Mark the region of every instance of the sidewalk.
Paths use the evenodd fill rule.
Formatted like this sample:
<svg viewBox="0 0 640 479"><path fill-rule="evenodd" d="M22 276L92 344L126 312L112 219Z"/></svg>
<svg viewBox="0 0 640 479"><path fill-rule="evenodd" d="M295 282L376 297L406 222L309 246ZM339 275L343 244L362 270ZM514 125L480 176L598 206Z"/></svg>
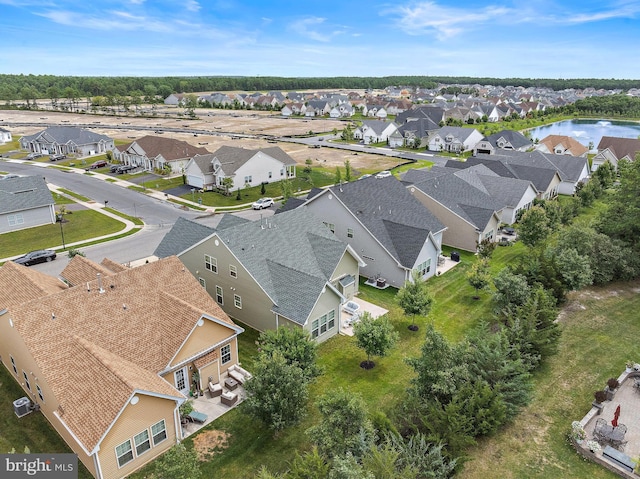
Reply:
<svg viewBox="0 0 640 479"><path fill-rule="evenodd" d="M61 191L59 186L48 183L47 186L51 192L68 198L88 209L94 210L111 218L119 221L125 225L124 229L114 233L97 237L90 238L72 243L65 243L64 248L63 245L59 245L48 248L57 251L59 250L72 248L75 246L80 246L88 243L119 236L134 229L142 229L142 227L134 224L133 222L120 216L106 210L104 204L93 202L88 202L82 201ZM19 257L23 255L16 255L16 256L4 258L0 258L0 262L5 262Z"/></svg>

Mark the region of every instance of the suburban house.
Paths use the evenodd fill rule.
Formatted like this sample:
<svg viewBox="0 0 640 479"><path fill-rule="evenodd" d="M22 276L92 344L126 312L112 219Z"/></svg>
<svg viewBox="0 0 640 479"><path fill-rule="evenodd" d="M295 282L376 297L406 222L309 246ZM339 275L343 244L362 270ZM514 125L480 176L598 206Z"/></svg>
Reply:
<svg viewBox="0 0 640 479"><path fill-rule="evenodd" d="M354 130L354 139L360 140L365 144L387 142L390 135L397 131L397 126L393 121L371 120L364 120L361 126L360 126Z"/></svg>
<svg viewBox="0 0 640 479"><path fill-rule="evenodd" d="M114 141L107 136L77 127L65 126L53 126L32 135L26 135L20 138L20 147L29 151L46 155L59 154L83 156L88 156L106 153L108 151L115 150Z"/></svg>
<svg viewBox="0 0 640 479"><path fill-rule="evenodd" d="M502 131L483 138L480 142L479 141L473 150L473 155L482 154L493 154L502 150L526 151L532 146L532 142L521 133L513 130L504 130Z"/></svg>
<svg viewBox="0 0 640 479"><path fill-rule="evenodd" d="M537 150L546 153L557 155L568 155L578 157L586 157L589 149L575 139L571 137L563 135L549 135L538 142L535 148Z"/></svg>
<svg viewBox="0 0 640 479"><path fill-rule="evenodd" d="M306 105L301 102L291 102L286 104L281 110L281 115L288 117L294 115L304 115L306 109Z"/></svg>
<svg viewBox="0 0 640 479"><path fill-rule="evenodd" d="M56 223L55 202L42 176L26 176L0 179L0 234L27 228L49 224Z"/></svg>
<svg viewBox="0 0 640 479"><path fill-rule="evenodd" d="M226 213L215 229L181 218L175 224L159 245L155 253L159 257L176 254L189 270L229 316L260 331L282 327L301 327L320 342L338 333L342 322L341 305L353 297L358 291L359 268L365 265L352 247L336 238L314 214L302 207L258 221L250 221Z"/></svg>
<svg viewBox="0 0 640 479"><path fill-rule="evenodd" d="M388 117L387 112L384 105L378 104L372 104L368 103L367 106L367 116L382 119Z"/></svg>
<svg viewBox="0 0 640 479"><path fill-rule="evenodd" d="M308 117L325 116L329 114L331 107L329 103L325 100L310 100L307 102L306 109L304 115Z"/></svg>
<svg viewBox="0 0 640 479"><path fill-rule="evenodd" d="M450 160L446 162L445 166L462 169L480 164L484 165L499 176L526 180L532 183L538 194L538 199L551 199L557 197L559 185L563 181L560 172L541 152L510 152L505 150L501 155L495 154L490 155L480 154L471 157L464 161Z"/></svg>
<svg viewBox="0 0 640 479"><path fill-rule="evenodd" d="M420 118L416 119L409 119L398 127L397 132L392 133L389 137L389 143L391 147L404 146L415 146L415 142L418 141L420 147L426 146L430 135L434 132L440 129L439 124L434 122L431 118Z"/></svg>
<svg viewBox="0 0 640 479"><path fill-rule="evenodd" d="M332 108L329 113L329 118L345 118L353 116L355 112L354 108L348 102L344 102L337 105Z"/></svg>
<svg viewBox="0 0 640 479"><path fill-rule="evenodd" d="M10 131L4 128L0 128L0 145L7 143L12 141L12 135Z"/></svg>
<svg viewBox="0 0 640 479"><path fill-rule="evenodd" d="M0 269L0 355L7 370L22 387L30 410L39 410L47 419L91 473L97 479L124 478L184 439L179 407L185 401L192 382L220 381L228 369L238 361L237 336L244 330L235 325L199 284L176 257L167 258L138 267L112 270L109 262L98 265L78 255L71 260L60 276L75 279L65 282L12 262L5 263Z"/></svg>
<svg viewBox="0 0 640 479"><path fill-rule="evenodd" d="M166 99L165 97L164 104L167 105L181 105L184 103L185 95L186 94L182 94L172 93Z"/></svg>
<svg viewBox="0 0 640 479"><path fill-rule="evenodd" d="M233 190L246 186L255 186L264 183L270 183L296 177L296 162L285 152L279 147L273 147L254 150L228 146L222 146L213 153L195 155L185 166L185 172L187 184L195 188L206 190L212 190L216 188ZM230 178L227 185L224 184L226 178Z"/></svg>
<svg viewBox="0 0 640 479"><path fill-rule="evenodd" d="M444 126L432 134L428 139L427 149L433 151L441 151L459 153L473 150L477 143L483 139L482 134L476 129L448 126Z"/></svg>
<svg viewBox="0 0 640 479"><path fill-rule="evenodd" d="M435 166L430 170L410 170L403 176L403 181L410 184L407 188L412 195L417 199L446 226L442 239L443 244L467 251L475 252L479 243L486 239L493 242L497 241L497 234L500 223L502 206L488 193L480 181L475 178L468 170L457 170Z"/></svg>
<svg viewBox="0 0 640 479"><path fill-rule="evenodd" d="M157 136L147 135L132 142L126 145L118 146L114 151L114 158L125 165L130 165L142 168L147 171L170 169L172 174L180 174L184 171L187 164L192 157L199 154L207 154L210 152L202 147L195 147L184 141Z"/></svg>
<svg viewBox="0 0 640 479"><path fill-rule="evenodd" d="M384 178L371 177L321 190L316 188L310 192L305 206L322 220L337 237L350 245L366 264L359 273L371 280L383 279L386 284L399 288L412 277L412 270L418 270L424 279L435 275L437 260L441 252L442 238L445 226L411 194L399 180L392 176Z"/></svg>
<svg viewBox="0 0 640 479"><path fill-rule="evenodd" d="M637 154L640 153L640 140L638 139L603 136L600 141L597 148L598 152L592 160L592 171L594 171L604 162L608 161L617 169L618 162L623 159L630 161L635 161Z"/></svg>

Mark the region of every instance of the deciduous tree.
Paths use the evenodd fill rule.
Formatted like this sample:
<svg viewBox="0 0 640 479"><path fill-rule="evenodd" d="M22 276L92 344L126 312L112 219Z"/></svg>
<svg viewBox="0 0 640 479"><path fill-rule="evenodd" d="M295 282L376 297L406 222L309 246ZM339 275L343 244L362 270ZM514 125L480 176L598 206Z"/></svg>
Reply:
<svg viewBox="0 0 640 479"><path fill-rule="evenodd" d="M427 316L431 310L433 299L427 288L427 286L417 270L412 270L412 277L413 281L406 281L402 288L398 291L397 296L398 303L403 310L405 314L411 316L412 324L408 327L413 331L417 331L418 327L415 323L415 315Z"/></svg>
<svg viewBox="0 0 640 479"><path fill-rule="evenodd" d="M371 360L371 356L377 356L382 357L387 355L389 351L395 344L399 338L398 333L394 330L393 326L386 316L374 319L369 312L364 312L358 322L356 322L353 328L357 346L367 353L367 360L362 362L360 366L365 369L372 369L376 364Z"/></svg>

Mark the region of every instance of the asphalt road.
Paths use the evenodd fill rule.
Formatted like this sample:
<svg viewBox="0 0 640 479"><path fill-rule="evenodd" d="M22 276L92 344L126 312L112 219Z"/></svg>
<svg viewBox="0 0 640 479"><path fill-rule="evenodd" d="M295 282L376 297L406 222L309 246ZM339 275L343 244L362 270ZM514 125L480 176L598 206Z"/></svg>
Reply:
<svg viewBox="0 0 640 479"><path fill-rule="evenodd" d="M156 199L87 175L67 172L34 164L0 162L0 170L23 175L42 175L48 182L75 192L100 203L108 199L108 206L126 214L142 218L146 225L139 233L123 238L91 246L79 248L89 259L99 262L106 257L123 264L151 256L162 239L179 217L184 217L215 228L221 216L186 210L169 202ZM58 276L68 262L68 257L64 253L55 261L32 266L32 268L52 276ZM257 211L249 209L234 214L253 220L273 215L276 207Z"/></svg>

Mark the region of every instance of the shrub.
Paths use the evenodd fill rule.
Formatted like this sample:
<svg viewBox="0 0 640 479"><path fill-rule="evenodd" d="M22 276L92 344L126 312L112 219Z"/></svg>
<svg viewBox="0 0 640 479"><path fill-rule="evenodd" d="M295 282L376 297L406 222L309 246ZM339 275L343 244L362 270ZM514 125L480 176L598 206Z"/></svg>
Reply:
<svg viewBox="0 0 640 479"><path fill-rule="evenodd" d="M606 394L603 390L599 390L594 393L595 400L597 403L601 403L605 401L606 399Z"/></svg>
<svg viewBox="0 0 640 479"><path fill-rule="evenodd" d="M607 386L608 386L610 390L617 389L619 386L619 381L615 378L609 378L607 382Z"/></svg>

